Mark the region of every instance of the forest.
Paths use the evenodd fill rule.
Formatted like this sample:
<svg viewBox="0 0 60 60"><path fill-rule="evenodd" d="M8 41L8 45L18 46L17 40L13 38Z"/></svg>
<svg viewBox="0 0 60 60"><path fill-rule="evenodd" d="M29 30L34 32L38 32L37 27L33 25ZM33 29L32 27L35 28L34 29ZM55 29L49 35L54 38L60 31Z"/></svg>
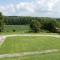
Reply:
<svg viewBox="0 0 60 60"><path fill-rule="evenodd" d="M55 18L43 17L37 17L25 16L4 16L4 23L7 25L25 25L30 24L32 20L37 20L41 22L41 23L45 21L46 21L50 20L48 21L52 20L55 21L59 23L60 22L60 18Z"/></svg>

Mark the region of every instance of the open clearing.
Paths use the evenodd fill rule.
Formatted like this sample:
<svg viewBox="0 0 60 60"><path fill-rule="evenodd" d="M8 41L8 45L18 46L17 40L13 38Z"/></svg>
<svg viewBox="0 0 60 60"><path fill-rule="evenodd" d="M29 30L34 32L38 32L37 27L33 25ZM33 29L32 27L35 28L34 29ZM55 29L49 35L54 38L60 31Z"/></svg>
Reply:
<svg viewBox="0 0 60 60"><path fill-rule="evenodd" d="M6 60L4 59L9 60L21 60L19 59L23 60L27 59L25 60L37 60L35 59L40 60L41 57L41 60L43 60L40 54L43 54L43 58L45 54L46 57L46 55L49 56L48 53L49 55L50 53L52 57L52 54L53 56L52 58L55 57L54 59L51 59L50 57L48 57L50 58L50 60L55 60L55 59L59 60L60 58L59 59L60 53L60 36L58 35L46 35L32 34L21 34L23 35L19 34L15 34L17 35L4 35L0 36L1 37L3 38L0 38L2 40L4 40L2 45L0 46L0 59L2 60ZM29 54L28 58L27 55L26 58L24 57L25 58L21 58L27 54L28 56ZM53 55L54 54L55 54L56 52L57 56L55 55ZM1 59L2 56L4 58ZM48 58L45 59L46 60L48 59ZM5 58L8 57L10 58ZM57 57L58 55L58 59ZM25 55L24 54L25 52ZM11 58L12 57L14 58Z"/></svg>

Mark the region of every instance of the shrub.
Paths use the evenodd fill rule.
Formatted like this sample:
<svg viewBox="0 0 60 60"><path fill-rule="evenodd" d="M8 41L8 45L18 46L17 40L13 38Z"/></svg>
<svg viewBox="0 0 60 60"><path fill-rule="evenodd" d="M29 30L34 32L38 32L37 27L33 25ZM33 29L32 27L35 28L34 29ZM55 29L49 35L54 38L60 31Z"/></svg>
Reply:
<svg viewBox="0 0 60 60"><path fill-rule="evenodd" d="M14 32L17 30L13 29L13 33Z"/></svg>

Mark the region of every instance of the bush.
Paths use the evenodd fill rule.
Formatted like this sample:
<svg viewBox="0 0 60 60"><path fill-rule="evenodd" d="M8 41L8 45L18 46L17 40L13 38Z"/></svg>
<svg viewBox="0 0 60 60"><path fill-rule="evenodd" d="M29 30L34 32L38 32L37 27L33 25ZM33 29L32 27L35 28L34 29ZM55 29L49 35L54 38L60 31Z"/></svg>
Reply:
<svg viewBox="0 0 60 60"><path fill-rule="evenodd" d="M17 30L13 29L13 33L14 32Z"/></svg>

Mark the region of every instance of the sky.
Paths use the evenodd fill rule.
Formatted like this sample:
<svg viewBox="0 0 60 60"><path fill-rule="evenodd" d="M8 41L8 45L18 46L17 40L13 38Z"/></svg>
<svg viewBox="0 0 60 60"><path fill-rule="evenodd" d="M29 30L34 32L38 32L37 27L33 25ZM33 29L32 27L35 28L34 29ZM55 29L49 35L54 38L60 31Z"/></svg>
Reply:
<svg viewBox="0 0 60 60"><path fill-rule="evenodd" d="M0 12L4 13L3 14L3 15L10 16L31 16L44 17L55 17L60 18L60 0L0 0Z"/></svg>

